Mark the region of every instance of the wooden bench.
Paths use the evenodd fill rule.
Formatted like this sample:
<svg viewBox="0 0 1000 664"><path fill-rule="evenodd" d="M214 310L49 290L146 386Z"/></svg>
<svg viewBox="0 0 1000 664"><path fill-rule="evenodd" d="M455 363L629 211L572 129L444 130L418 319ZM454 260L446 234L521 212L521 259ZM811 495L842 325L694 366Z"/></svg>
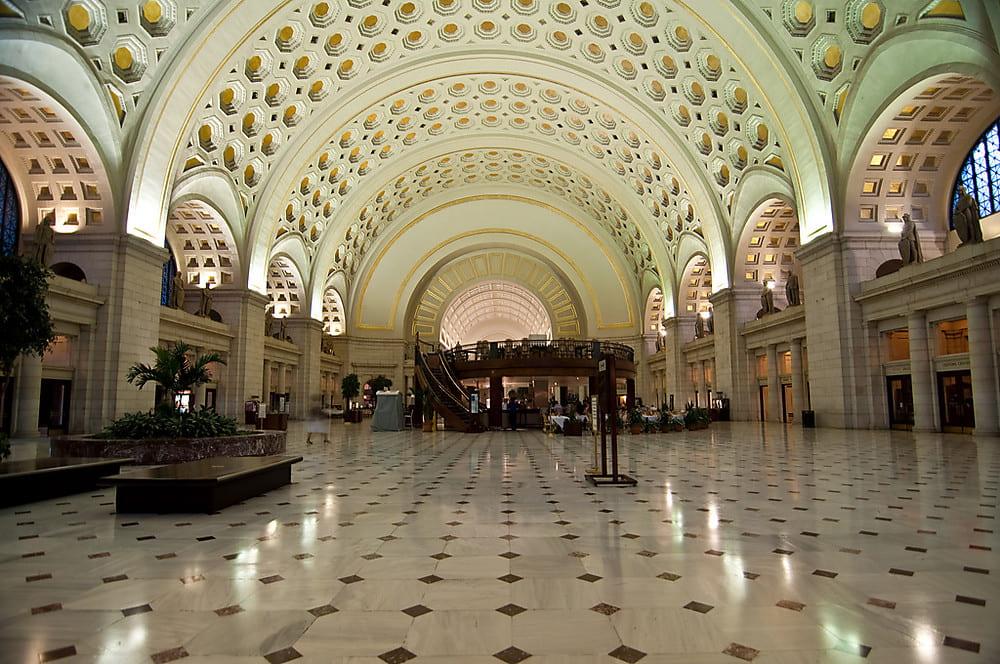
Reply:
<svg viewBox="0 0 1000 664"><path fill-rule="evenodd" d="M93 490L103 476L118 474L122 465L133 463L131 459L114 459L71 457L43 457L0 463L0 506L9 506Z"/></svg>
<svg viewBox="0 0 1000 664"><path fill-rule="evenodd" d="M214 457L178 464L142 469L105 478L107 482L117 487L116 510L123 513L213 512L291 482L291 464L303 461L301 456L276 455L257 457Z"/></svg>

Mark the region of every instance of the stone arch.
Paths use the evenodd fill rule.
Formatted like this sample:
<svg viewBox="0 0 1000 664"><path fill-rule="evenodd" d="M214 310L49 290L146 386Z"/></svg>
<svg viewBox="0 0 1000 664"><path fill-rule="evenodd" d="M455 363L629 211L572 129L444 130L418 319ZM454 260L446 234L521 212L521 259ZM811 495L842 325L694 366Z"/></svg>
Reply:
<svg viewBox="0 0 1000 664"><path fill-rule="evenodd" d="M306 290L302 281L301 272L296 262L287 254L279 253L272 257L268 271L268 296L270 300L269 307L274 317L279 318L297 315L308 312L305 296Z"/></svg>
<svg viewBox="0 0 1000 664"><path fill-rule="evenodd" d="M709 299L713 291L713 273L711 263L707 254L703 251L692 252L684 264L681 279L678 286L678 317L693 317L712 310Z"/></svg>
<svg viewBox="0 0 1000 664"><path fill-rule="evenodd" d="M901 30L875 49L859 70L857 83L845 106L839 136L843 210L842 232L890 238L899 227L895 217L910 209L919 227L941 252L952 184L967 151L992 119L1000 113L1000 58L993 49L982 48L981 37L964 24L936 24L932 27L922 26Z"/></svg>
<svg viewBox="0 0 1000 664"><path fill-rule="evenodd" d="M542 257L519 247L482 249L470 253L457 252L426 271L413 293L405 315L407 334L413 337L419 333L422 338L438 340L444 315L457 296L476 285L491 282L504 282L515 285L532 294L545 309L553 337L585 337L588 331L585 311L578 293L564 273Z"/></svg>
<svg viewBox="0 0 1000 664"><path fill-rule="evenodd" d="M227 221L213 205L199 198L187 197L174 204L168 216L167 242L187 285L201 287L238 286L242 283L241 264L237 242Z"/></svg>
<svg viewBox="0 0 1000 664"><path fill-rule="evenodd" d="M26 235L43 220L53 225L58 234L118 232L114 190L105 161L86 129L58 99L41 88L24 80L0 74L0 113L3 117L3 130L0 139L0 152L21 201L22 235Z"/></svg>
<svg viewBox="0 0 1000 664"><path fill-rule="evenodd" d="M339 336L345 333L347 328L347 313L344 301L339 290L332 284L328 281L324 291L323 302L322 319L325 333L332 336Z"/></svg>
<svg viewBox="0 0 1000 664"><path fill-rule="evenodd" d="M761 203L748 219L736 248L736 260L737 272L733 287L736 291L748 294L758 292L764 283L774 282L774 288L779 294L783 294L788 274L793 272L799 276L801 289L801 269L795 256L801 238L798 216L790 203L782 198L775 197ZM753 312L743 310L737 314L744 320L753 320ZM779 295L776 299L778 303L782 302L784 295Z"/></svg>
<svg viewBox="0 0 1000 664"><path fill-rule="evenodd" d="M470 284L452 294L442 310L438 341L447 348L457 343L470 344L483 340L492 341L529 338L535 335L544 335L548 340L553 337L552 319L548 308L533 291L515 282L498 279L487 279Z"/></svg>

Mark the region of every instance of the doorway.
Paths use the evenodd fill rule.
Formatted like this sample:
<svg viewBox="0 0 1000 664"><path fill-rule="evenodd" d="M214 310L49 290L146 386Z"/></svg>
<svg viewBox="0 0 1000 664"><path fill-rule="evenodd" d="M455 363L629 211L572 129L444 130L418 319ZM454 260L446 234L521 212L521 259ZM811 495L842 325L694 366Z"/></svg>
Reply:
<svg viewBox="0 0 1000 664"><path fill-rule="evenodd" d="M72 382L68 380L41 379L39 418L38 426L49 430L49 435L66 433L68 429L71 387Z"/></svg>
<svg viewBox="0 0 1000 664"><path fill-rule="evenodd" d="M975 426L973 406L973 396L970 370L938 373L938 393L940 408L942 432L972 433Z"/></svg>
<svg viewBox="0 0 1000 664"><path fill-rule="evenodd" d="M761 385L759 388L759 409L760 421L764 422L768 420L767 403L768 405L768 392L769 390L767 385Z"/></svg>
<svg viewBox="0 0 1000 664"><path fill-rule="evenodd" d="M216 409L217 399L217 388L206 388L205 395L205 402L204 406L209 409L214 410ZM325 394L324 399L325 401Z"/></svg>
<svg viewBox="0 0 1000 664"><path fill-rule="evenodd" d="M792 388L791 384L784 383L786 384L782 384L782 398L783 420L784 422L789 423L794 421L794 412L795 404L794 404Z"/></svg>
<svg viewBox="0 0 1000 664"><path fill-rule="evenodd" d="M912 430L914 423L914 414L912 390L912 378L908 375L903 376L890 376L886 378L889 418L889 425L891 429L906 430Z"/></svg>

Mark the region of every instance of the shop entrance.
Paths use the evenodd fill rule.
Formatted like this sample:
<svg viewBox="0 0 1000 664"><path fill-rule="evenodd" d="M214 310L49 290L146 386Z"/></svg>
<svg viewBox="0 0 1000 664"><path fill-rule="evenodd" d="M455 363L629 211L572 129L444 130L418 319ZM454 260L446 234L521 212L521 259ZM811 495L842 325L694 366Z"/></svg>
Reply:
<svg viewBox="0 0 1000 664"><path fill-rule="evenodd" d="M794 404L792 388L791 384L785 383L782 386L782 396L783 422L789 423L794 421L794 412L795 404Z"/></svg>
<svg viewBox="0 0 1000 664"><path fill-rule="evenodd" d="M768 420L767 406L768 402L768 395L769 389L767 385L761 385L759 388L759 409L760 421L764 422Z"/></svg>
<svg viewBox="0 0 1000 664"><path fill-rule="evenodd" d="M889 428L903 430L912 430L914 423L914 414L912 388L912 381L910 376L890 376L886 377L889 419Z"/></svg>
<svg viewBox="0 0 1000 664"><path fill-rule="evenodd" d="M71 388L72 382L68 380L42 379L41 383L39 417L39 427L48 429L49 435L66 433L68 429Z"/></svg>
<svg viewBox="0 0 1000 664"><path fill-rule="evenodd" d="M972 433L975 426L973 406L973 396L970 370L938 373L938 395L940 408L942 432Z"/></svg>

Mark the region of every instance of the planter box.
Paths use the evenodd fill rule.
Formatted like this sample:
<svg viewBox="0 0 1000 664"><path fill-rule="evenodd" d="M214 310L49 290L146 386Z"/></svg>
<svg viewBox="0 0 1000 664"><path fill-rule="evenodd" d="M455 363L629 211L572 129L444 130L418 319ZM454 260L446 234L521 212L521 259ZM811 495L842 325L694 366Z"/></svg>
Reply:
<svg viewBox="0 0 1000 664"><path fill-rule="evenodd" d="M282 431L258 431L238 436L185 439L157 439L139 440L98 438L91 436L73 436L57 438L50 443L50 455L60 457L128 458L138 465L170 464L189 462L211 457L240 457L280 455L286 451L286 433Z"/></svg>

